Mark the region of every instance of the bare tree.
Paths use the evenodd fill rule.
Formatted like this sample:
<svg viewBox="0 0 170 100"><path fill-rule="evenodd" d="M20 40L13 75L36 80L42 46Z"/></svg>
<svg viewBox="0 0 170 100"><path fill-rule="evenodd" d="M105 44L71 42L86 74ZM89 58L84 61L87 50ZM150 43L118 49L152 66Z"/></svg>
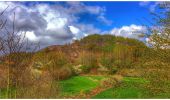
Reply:
<svg viewBox="0 0 170 100"><path fill-rule="evenodd" d="M35 44L36 43L30 43L26 37L26 32L23 32L18 29L18 30L16 29L15 24L16 20L15 19L15 12L13 12L13 19L12 23L9 24L12 26L9 26L7 25L8 19L4 19L2 18L5 12L9 6L7 6L5 10L3 10L0 14L0 57L6 61L7 62L6 64L8 68L8 72L7 87L7 95L6 93L7 98L10 98L11 96L10 89L11 85L17 86L18 77L16 77L19 72L22 72L23 69L21 67L21 60L26 58L22 58L28 56L26 55L23 56L23 54L25 54L29 52L32 56L32 53L36 51L39 47L39 43ZM29 50L27 49L31 47L31 50Z"/></svg>
<svg viewBox="0 0 170 100"><path fill-rule="evenodd" d="M153 18L155 22L151 21L150 21L146 18L144 18L148 24L151 26L144 25L147 27L149 35L145 33L145 34L149 39L148 43L154 48L157 49L170 49L170 3L168 2L161 2L158 6L160 11L158 12L151 12L151 13L153 16Z"/></svg>

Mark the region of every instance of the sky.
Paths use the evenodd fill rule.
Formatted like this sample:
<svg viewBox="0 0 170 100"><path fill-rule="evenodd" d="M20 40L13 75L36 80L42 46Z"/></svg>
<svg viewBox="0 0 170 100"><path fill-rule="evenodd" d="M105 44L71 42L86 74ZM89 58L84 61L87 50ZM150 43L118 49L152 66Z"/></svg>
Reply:
<svg viewBox="0 0 170 100"><path fill-rule="evenodd" d="M16 2L0 2L0 11L2 11L9 5L8 9L6 11L2 17L1 15L1 19L8 19L7 26L10 30L11 24L13 21L13 11L16 14L15 19L15 25L19 32L26 32L26 38L31 42L39 42L42 49L43 48L52 45L59 45L72 42L74 40L78 40L82 38L91 34L110 34L120 36L139 39L139 40L145 41L146 38L140 39L137 36L142 33L147 31L145 26L147 23L146 19L152 21L152 16L149 12L156 12L157 5L161 2L138 1L138 2L131 1L127 2L123 1L110 1L106 2L84 1L80 2L76 1L61 2L57 1L45 2L38 2L34 1L30 2Z"/></svg>

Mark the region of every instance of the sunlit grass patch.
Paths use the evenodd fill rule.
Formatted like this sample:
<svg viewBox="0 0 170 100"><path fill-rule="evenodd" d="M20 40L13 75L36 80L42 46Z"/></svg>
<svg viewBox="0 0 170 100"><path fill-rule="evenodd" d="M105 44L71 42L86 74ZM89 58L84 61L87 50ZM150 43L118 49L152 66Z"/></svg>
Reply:
<svg viewBox="0 0 170 100"><path fill-rule="evenodd" d="M93 97L91 98L99 98L97 99L102 98L100 99L105 98L129 98L129 99L134 98L145 98L149 97L149 93L146 89L142 87L143 86L138 84L144 84L148 82L147 80L140 78L136 78L126 77L123 79L123 83L119 86L115 88L111 88L100 93Z"/></svg>
<svg viewBox="0 0 170 100"><path fill-rule="evenodd" d="M100 80L106 77L102 76L76 76L74 77L73 77L67 80L64 80L60 82L61 88L62 93L60 94L65 95L75 95L83 91L83 92L87 92L91 90L100 85Z"/></svg>

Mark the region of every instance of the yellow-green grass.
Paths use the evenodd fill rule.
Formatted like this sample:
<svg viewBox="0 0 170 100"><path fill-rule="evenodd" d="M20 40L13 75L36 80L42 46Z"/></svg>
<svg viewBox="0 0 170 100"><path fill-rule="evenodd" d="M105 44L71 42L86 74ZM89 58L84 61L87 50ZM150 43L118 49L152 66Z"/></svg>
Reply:
<svg viewBox="0 0 170 100"><path fill-rule="evenodd" d="M103 98L107 99L105 98L111 99L113 98L118 99L122 99L127 98L125 99L140 98L149 98L150 93L143 87L144 84L148 84L146 83L149 82L141 78L136 78L126 77L123 79L123 83L118 86L119 87L111 88L100 93L93 97L91 98L100 99L98 98L103 99L101 98L105 99Z"/></svg>
<svg viewBox="0 0 170 100"><path fill-rule="evenodd" d="M74 77L73 77L67 80L60 81L61 91L61 95L64 96L68 96L77 95L81 92L85 92L84 93L88 92L93 89L100 85L100 80L104 79L106 77L104 76L76 76Z"/></svg>

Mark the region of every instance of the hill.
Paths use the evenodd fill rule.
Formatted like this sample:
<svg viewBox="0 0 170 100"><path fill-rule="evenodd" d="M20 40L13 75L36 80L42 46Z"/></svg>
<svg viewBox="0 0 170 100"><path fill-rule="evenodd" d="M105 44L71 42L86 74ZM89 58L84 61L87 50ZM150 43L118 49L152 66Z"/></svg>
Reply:
<svg viewBox="0 0 170 100"><path fill-rule="evenodd" d="M142 79L147 80L146 84L141 84L135 83L135 88L133 86L129 88L135 91L139 91L142 96L144 92L137 89L136 88L144 88L144 90L149 90L149 93L152 93L152 96L149 94L146 95L147 97L155 97L158 92L161 96L162 91L164 91L165 95L169 96L169 81L167 81L170 77L168 73L169 72L168 68L170 68L169 64L170 54L169 50L156 50L152 48L148 47L142 42L138 40L116 36L110 35L104 35L94 34L83 38L81 40L77 40L72 43L63 45L53 45L33 53L14 53L9 55L5 55L1 60L0 66L3 66L0 68L1 74L0 87L7 90L6 94L7 98L28 98L58 98L66 93L67 95L66 97L72 94L72 92L76 91L75 95L79 97L79 92L86 92L91 91L90 93L82 96L88 96L85 98L89 98L93 96L97 98L100 97L105 97L105 89L107 93L115 93L114 89L109 89L117 87L118 91L122 91L127 96L127 91L121 89L125 89L124 85L126 86L130 86L131 82L126 82L121 85L122 79L123 78L125 79L131 76L130 81L134 82L134 79ZM85 84L78 81L83 80L82 82L88 83L89 80L92 81L95 85L91 87L86 86L88 89L82 87L81 84ZM104 77L103 80L97 81L98 77ZM67 85L65 86L70 86L70 90L64 87L61 87ZM136 95L131 96L135 98L139 96L137 92ZM109 94L109 97L115 97L111 94ZM163 87L159 84L167 84L163 86ZM120 84L120 90L118 89ZM77 81L72 81L72 79ZM101 93L100 95L99 90ZM114 94L117 95L117 93Z"/></svg>

